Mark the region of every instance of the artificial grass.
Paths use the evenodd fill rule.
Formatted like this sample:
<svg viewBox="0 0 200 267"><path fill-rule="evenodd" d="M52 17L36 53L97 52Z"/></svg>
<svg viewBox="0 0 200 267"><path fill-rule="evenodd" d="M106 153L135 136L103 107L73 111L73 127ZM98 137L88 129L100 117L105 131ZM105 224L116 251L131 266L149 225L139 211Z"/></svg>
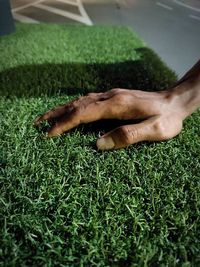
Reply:
<svg viewBox="0 0 200 267"><path fill-rule="evenodd" d="M63 25L29 25L17 24L17 33L0 39L0 78L1 94L0 105L1 141L0 158L1 162L0 185L0 264L7 266L198 266L200 262L200 224L199 220L200 196L200 183L199 179L200 155L199 131L200 119L199 110L185 121L183 130L179 136L167 142L137 144L125 149L108 152L98 152L94 146L98 133L106 130L106 126L93 125L80 126L69 133L58 138L46 139L32 127L32 122L36 116L54 106L72 99L77 95L90 91L104 91L114 87L136 88L150 90L160 90L172 85L177 76L163 64L157 56L129 29L117 27L67 27Z"/></svg>
<svg viewBox="0 0 200 267"><path fill-rule="evenodd" d="M82 26L67 27L59 25L33 25L29 27L21 25L18 29L17 33L12 36L5 37L0 40L1 54L1 59L0 71L1 95L30 96L51 95L59 93L57 92L70 94L85 93L92 91L104 91L116 87L133 88L149 90L160 90L172 84L176 79L176 75L163 64L153 51L146 47L140 39L128 29L117 27L97 27L89 28Z"/></svg>

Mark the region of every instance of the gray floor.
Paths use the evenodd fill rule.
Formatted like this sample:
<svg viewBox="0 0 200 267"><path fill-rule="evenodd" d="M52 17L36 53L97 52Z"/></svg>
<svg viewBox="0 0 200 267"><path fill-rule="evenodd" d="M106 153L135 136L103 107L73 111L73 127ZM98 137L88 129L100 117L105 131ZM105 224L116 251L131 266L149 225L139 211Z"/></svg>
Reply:
<svg viewBox="0 0 200 267"><path fill-rule="evenodd" d="M94 24L107 25L123 25L128 26L135 30L144 41L159 54L168 65L180 76L184 74L200 57L200 0L162 0L158 1L154 0L84 0L80 1L74 0L46 0L42 1L34 0L12 0L11 3L13 10L13 14L17 15L16 19L27 22L36 22L63 23L78 24L82 23L88 25ZM82 8L79 3L83 4ZM22 5L25 7L21 9Z"/></svg>
<svg viewBox="0 0 200 267"><path fill-rule="evenodd" d="M181 3L194 7L194 9L178 4L172 0L163 0L159 1L151 0L110 0L106 1L96 0L83 0L84 6L94 24L104 24L125 25L129 26L137 32L149 46L153 48L174 71L180 76L184 74L200 57L200 1L181 1Z"/></svg>

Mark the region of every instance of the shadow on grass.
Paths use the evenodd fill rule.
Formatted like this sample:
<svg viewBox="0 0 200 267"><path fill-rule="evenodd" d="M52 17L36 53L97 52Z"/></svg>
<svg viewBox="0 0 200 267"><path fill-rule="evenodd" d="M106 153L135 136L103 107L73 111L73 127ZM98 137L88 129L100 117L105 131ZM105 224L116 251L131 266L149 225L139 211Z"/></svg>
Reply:
<svg viewBox="0 0 200 267"><path fill-rule="evenodd" d="M64 137L70 133L71 134L72 134L78 131L79 132L83 135L88 135L93 134L96 136L96 140L101 136L119 127L124 125L140 123L142 120L137 119L129 120L106 119L102 120L96 121L90 123L84 124L82 124L76 127L71 129L70 131L64 133L60 136L64 141ZM36 128L39 134L39 138L46 138L46 134L50 128L53 124L53 122L51 122L47 125L42 125ZM92 141L88 141L88 144L83 146L87 146L95 150L97 154L98 153L101 155L102 151L97 149L96 142ZM144 145L144 143L148 144L151 142L143 142ZM53 138L57 138L59 137L55 137ZM136 143L135 146L137 145Z"/></svg>
<svg viewBox="0 0 200 267"><path fill-rule="evenodd" d="M141 48L136 50L140 59L137 60L105 64L98 64L70 63L56 64L50 63L34 65L26 65L20 66L6 70L0 73L0 83L1 89L0 94L9 97L15 96L18 97L34 97L45 95L50 96L62 94L74 95L83 94L90 92L95 92L106 91L112 88L116 88L139 89L149 91L161 90L171 86L176 82L176 75L169 69L151 49L147 48ZM104 133L109 131L124 124L133 123L137 123L135 121L127 122L129 121L109 120L104 120L83 126L79 126L78 129L81 129L82 133L99 133L97 132ZM49 126L45 125L40 128L39 132L46 132Z"/></svg>
<svg viewBox="0 0 200 267"><path fill-rule="evenodd" d="M160 59L150 48L141 48L136 50L140 58L140 60L119 62L111 64L102 64L67 63L59 64L49 63L43 64L18 66L1 72L0 75L0 83L1 89L0 94L9 97L15 96L20 97L26 97L46 95L50 96L54 95L63 94L74 95L79 93L84 94L90 92L106 91L112 88L116 88L118 87L130 89L138 89L152 91L165 89L173 84L176 80L176 76Z"/></svg>
<svg viewBox="0 0 200 267"><path fill-rule="evenodd" d="M114 129L123 125L131 124L135 124L140 122L143 121L139 119L127 120L107 119L104 119L85 124L82 124L74 129L70 130L71 134L72 133L77 130L82 132L84 134L96 134L100 133L102 135ZM48 123L49 124L45 123L41 124L42 125L36 127L39 133L43 134L47 133L49 129L53 126L56 121L57 120L53 120ZM68 133L69 132L65 133L68 134Z"/></svg>

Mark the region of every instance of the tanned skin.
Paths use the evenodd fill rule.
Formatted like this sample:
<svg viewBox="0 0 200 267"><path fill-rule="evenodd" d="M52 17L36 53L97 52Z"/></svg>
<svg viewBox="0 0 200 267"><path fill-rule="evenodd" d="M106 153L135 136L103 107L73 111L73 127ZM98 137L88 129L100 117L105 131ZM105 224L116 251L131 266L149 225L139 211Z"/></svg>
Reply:
<svg viewBox="0 0 200 267"><path fill-rule="evenodd" d="M136 90L120 89L121 88L113 89L104 93L91 93L85 96L79 98L71 102L57 107L36 118L34 123L37 127L41 122L55 120L55 124L48 130L48 137L52 137L60 135L81 124L92 122L102 119L117 119L121 120L142 119L141 123L121 126L104 135L97 140L97 147L101 150L107 150L123 148L138 142L145 141L161 141L171 139L181 132L184 119L194 112L200 105L200 59L173 88L158 92L148 92Z"/></svg>

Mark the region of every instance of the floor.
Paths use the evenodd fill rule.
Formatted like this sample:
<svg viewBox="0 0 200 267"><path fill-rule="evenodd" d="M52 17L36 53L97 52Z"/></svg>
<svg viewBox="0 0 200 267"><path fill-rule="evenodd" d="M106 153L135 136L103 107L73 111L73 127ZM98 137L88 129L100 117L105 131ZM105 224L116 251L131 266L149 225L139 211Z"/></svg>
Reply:
<svg viewBox="0 0 200 267"><path fill-rule="evenodd" d="M145 42L159 54L163 60L181 77L200 57L199 49L200 45L200 0L162 0L158 1L154 0L11 0L12 11L15 20L30 23L38 23L42 22L53 23L63 23L91 25L95 24L106 25L123 25L128 26L135 30Z"/></svg>
<svg viewBox="0 0 200 267"><path fill-rule="evenodd" d="M92 25L92 22L88 16L81 1L79 0L35 0L30 1L24 0L14 0L11 1L13 16L15 20L28 23L37 23L41 22L56 23L65 23L76 24L82 23L88 25Z"/></svg>

